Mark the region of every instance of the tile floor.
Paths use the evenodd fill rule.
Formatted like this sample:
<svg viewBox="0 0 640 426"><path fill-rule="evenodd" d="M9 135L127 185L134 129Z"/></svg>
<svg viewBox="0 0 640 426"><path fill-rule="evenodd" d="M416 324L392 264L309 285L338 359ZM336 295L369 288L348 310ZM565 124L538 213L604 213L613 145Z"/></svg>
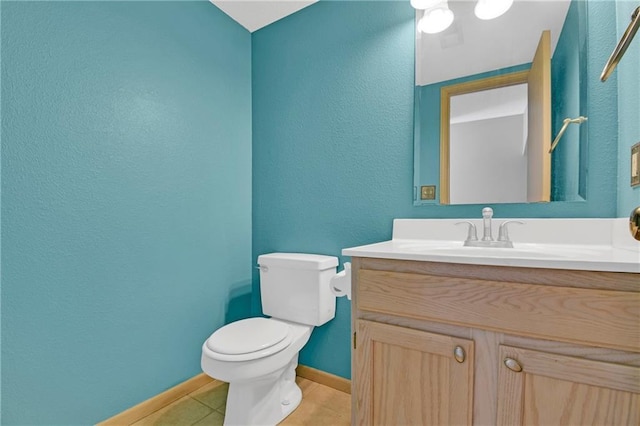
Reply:
<svg viewBox="0 0 640 426"><path fill-rule="evenodd" d="M210 383L140 420L133 425L137 426L164 425L206 425L210 426L219 425L223 423L228 384L215 380ZM321 384L298 377L296 380L303 393L303 399L298 408L279 425L288 426L350 426L350 395Z"/></svg>

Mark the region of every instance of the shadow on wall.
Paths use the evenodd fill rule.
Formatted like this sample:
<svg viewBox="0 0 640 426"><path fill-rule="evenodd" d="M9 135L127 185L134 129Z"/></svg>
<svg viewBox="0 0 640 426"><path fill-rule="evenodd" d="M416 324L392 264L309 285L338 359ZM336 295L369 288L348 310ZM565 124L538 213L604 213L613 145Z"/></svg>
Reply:
<svg viewBox="0 0 640 426"><path fill-rule="evenodd" d="M225 311L225 325L235 321L251 317L252 280L247 280L242 282L234 283L231 287L227 298L228 302Z"/></svg>

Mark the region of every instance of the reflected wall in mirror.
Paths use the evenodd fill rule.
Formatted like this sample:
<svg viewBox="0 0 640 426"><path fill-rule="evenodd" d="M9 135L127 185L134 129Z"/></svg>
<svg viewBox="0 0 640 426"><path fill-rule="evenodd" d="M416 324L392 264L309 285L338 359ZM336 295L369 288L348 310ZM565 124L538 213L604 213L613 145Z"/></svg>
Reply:
<svg viewBox="0 0 640 426"><path fill-rule="evenodd" d="M435 202L418 199L421 186L436 185L440 204L480 204L584 200L586 189L587 124L569 126L553 153L549 153L550 142L563 125L563 119L589 115L586 108L586 3L582 1L516 1L507 13L491 21L478 20L473 11L476 1L450 0L449 5L455 16L454 23L444 32L437 34L417 34L416 53L414 192L416 205ZM548 57L539 58L540 50L546 48ZM527 94L522 98L523 86ZM532 74L536 83L531 84Z"/></svg>

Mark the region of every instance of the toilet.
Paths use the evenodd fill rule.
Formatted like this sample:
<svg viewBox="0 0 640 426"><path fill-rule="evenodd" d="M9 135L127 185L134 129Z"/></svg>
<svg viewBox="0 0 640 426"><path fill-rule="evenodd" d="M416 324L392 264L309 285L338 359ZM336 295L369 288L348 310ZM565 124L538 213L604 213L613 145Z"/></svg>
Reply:
<svg viewBox="0 0 640 426"><path fill-rule="evenodd" d="M297 253L272 253L259 256L260 285L263 313L271 318L256 317L237 321L224 326L213 333L202 346L201 368L206 374L229 384L224 425L276 425L296 409L302 398L302 392L295 382L298 353L308 341L314 327L322 325L335 317L336 297L330 289L331 278L336 277L337 257Z"/></svg>

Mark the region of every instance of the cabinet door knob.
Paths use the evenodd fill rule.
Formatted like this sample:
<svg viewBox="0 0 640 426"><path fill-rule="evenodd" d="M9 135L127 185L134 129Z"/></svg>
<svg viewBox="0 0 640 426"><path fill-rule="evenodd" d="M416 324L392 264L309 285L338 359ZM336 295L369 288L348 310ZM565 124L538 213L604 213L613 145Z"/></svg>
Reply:
<svg viewBox="0 0 640 426"><path fill-rule="evenodd" d="M504 363L506 367L515 372L520 372L523 370L521 364L520 366L519 362L514 359L508 357L504 359Z"/></svg>
<svg viewBox="0 0 640 426"><path fill-rule="evenodd" d="M455 360L459 363L463 363L464 362L466 358L466 354L464 349L460 346L456 346L454 350L454 356Z"/></svg>

